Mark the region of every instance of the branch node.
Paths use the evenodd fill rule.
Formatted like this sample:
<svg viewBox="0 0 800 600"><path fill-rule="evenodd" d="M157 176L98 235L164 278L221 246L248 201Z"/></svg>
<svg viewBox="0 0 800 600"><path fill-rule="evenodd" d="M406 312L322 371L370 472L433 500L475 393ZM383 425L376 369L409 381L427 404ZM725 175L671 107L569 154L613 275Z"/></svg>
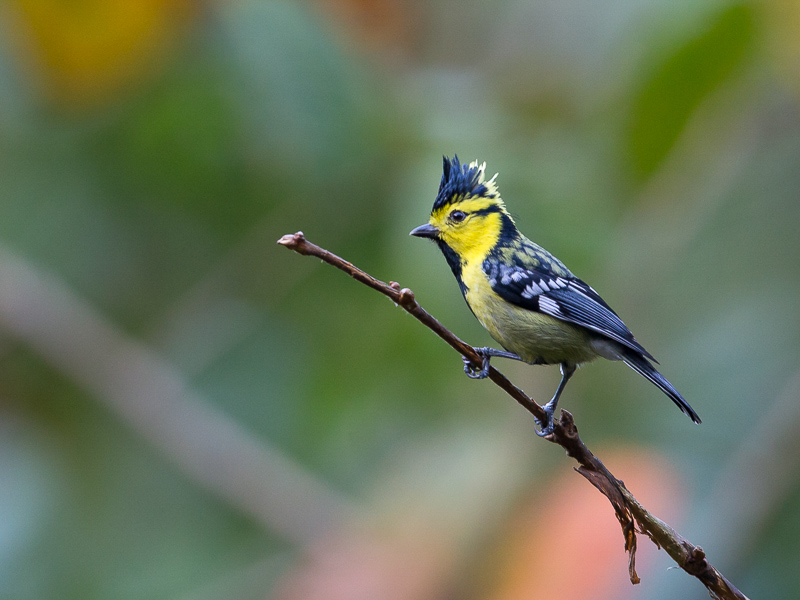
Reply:
<svg viewBox="0 0 800 600"><path fill-rule="evenodd" d="M312 253L308 246L309 245L302 231L299 231L293 234L288 234L281 237L276 243L282 245L303 255L308 255Z"/></svg>
<svg viewBox="0 0 800 600"><path fill-rule="evenodd" d="M281 237L277 242L277 244L286 246L293 249L305 240L304 234L301 230L293 234L287 234Z"/></svg>
<svg viewBox="0 0 800 600"><path fill-rule="evenodd" d="M569 411L562 409L560 415L559 424L562 430L562 434L567 437L573 439L578 437L578 432L572 415Z"/></svg>
<svg viewBox="0 0 800 600"><path fill-rule="evenodd" d="M693 546L690 552L690 555L687 559L684 568L687 572L695 576L698 576L707 571L708 567L709 567L704 550L698 546Z"/></svg>
<svg viewBox="0 0 800 600"><path fill-rule="evenodd" d="M415 308L416 304L415 296L412 290L408 288L404 288L400 290L399 301L398 303L403 307L407 309Z"/></svg>

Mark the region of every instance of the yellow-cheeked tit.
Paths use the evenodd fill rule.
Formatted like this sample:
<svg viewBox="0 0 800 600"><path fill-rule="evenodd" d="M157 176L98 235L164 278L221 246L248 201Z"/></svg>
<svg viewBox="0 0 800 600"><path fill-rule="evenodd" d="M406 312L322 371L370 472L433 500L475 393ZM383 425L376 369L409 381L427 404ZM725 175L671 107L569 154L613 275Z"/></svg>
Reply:
<svg viewBox="0 0 800 600"><path fill-rule="evenodd" d="M696 423L701 423L698 415L668 380L659 373L650 361L658 362L636 339L619 317L591 287L572 274L560 260L519 232L498 191L495 176L488 180L484 178L485 164L461 165L457 156L450 160L444 156L442 177L429 222L411 231L411 235L434 240L444 255L473 314L504 349L476 348L483 359L482 369L474 369L465 357L465 372L474 379L488 376L490 357L497 356L519 360L531 364L560 364L562 377L554 396L544 407L548 420L537 433L543 436L552 433L554 412L564 387L579 365L600 357L623 362L657 386L686 414Z"/></svg>

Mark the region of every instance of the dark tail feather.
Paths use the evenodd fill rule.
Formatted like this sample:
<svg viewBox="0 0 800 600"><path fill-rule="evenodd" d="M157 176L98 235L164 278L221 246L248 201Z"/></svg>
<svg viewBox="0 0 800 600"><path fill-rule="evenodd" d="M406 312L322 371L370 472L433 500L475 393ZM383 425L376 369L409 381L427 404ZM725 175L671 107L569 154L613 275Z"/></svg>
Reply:
<svg viewBox="0 0 800 600"><path fill-rule="evenodd" d="M629 350L622 355L622 359L627 365L650 381L659 388L687 415L696 423L701 423L700 418L694 410L667 379L661 375L647 359L641 355Z"/></svg>

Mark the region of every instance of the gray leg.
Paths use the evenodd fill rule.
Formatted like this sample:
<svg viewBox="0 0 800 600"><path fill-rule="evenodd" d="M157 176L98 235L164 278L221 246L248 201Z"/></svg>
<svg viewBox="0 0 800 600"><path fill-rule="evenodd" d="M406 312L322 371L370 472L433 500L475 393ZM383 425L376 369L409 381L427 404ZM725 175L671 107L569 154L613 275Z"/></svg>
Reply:
<svg viewBox="0 0 800 600"><path fill-rule="evenodd" d="M523 361L520 357L513 353L488 347L474 348L477 354L483 358L480 370L474 367L471 361L466 357L461 357L464 364L464 371L470 378L477 379L482 379L488 376L491 357L503 357Z"/></svg>
<svg viewBox="0 0 800 600"><path fill-rule="evenodd" d="M537 435L543 437L551 434L554 429L554 413L558 403L560 396L569 380L576 370L576 365L568 363L561 363L561 369L562 377L558 387L552 399L547 404L542 407L547 415L547 422L543 424L536 420L537 424L542 427L541 431L536 430Z"/></svg>

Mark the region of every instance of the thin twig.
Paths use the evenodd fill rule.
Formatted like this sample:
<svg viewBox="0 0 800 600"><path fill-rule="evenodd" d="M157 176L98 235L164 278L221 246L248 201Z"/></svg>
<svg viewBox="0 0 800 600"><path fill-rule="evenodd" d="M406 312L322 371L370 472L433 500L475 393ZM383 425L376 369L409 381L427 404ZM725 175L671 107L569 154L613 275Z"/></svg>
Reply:
<svg viewBox="0 0 800 600"><path fill-rule="evenodd" d="M745 596L708 562L702 549L692 544L668 525L647 511L615 476L589 450L580 439L572 415L563 409L553 433L545 438L565 449L567 454L580 464L575 469L589 480L611 503L622 528L626 550L629 554L629 577L633 584L640 582L635 570L636 532L645 533L659 548L663 548L679 567L702 582L712 598L723 600L748 600ZM343 271L362 283L385 295L433 331L458 352L469 360L478 367L482 361L475 349L457 337L418 304L412 291L395 283L387 284L373 277L347 261L306 240L302 232L283 236L277 243L304 255L314 256ZM546 417L543 408L492 366L488 377L540 421Z"/></svg>

